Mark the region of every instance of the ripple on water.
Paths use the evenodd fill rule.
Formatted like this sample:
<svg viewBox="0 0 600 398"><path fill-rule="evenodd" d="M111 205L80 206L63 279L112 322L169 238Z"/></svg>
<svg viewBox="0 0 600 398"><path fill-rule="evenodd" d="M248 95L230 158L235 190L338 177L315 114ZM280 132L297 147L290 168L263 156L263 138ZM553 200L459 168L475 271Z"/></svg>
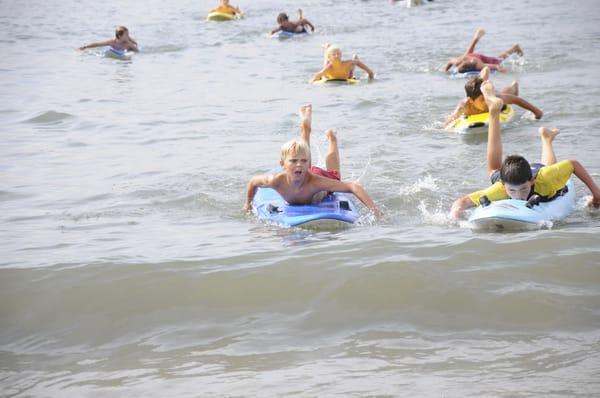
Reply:
<svg viewBox="0 0 600 398"><path fill-rule="evenodd" d="M23 123L44 124L51 125L55 124L59 124L68 119L73 117L73 115L66 113L58 112L53 110L49 110L39 115L29 119L23 121Z"/></svg>

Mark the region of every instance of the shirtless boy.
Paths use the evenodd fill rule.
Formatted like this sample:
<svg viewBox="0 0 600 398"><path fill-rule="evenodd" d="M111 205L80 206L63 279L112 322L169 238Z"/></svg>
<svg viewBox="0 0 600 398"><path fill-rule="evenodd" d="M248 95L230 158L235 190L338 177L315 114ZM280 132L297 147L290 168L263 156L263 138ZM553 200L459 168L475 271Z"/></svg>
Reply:
<svg viewBox="0 0 600 398"><path fill-rule="evenodd" d="M273 175L261 175L251 178L247 187L247 194L243 209L247 211L251 210L253 199L257 189L266 187L275 189L288 203L297 205L317 203L323 199L328 192L343 192L352 193L364 204L378 216L382 214L365 190L358 183L341 181L340 162L339 153L336 136L332 130L325 131L329 146L326 158L326 170L311 165L310 142L312 111L312 106L308 104L300 108L301 124L300 137L293 139L282 146L281 150L280 163L284 170Z"/></svg>

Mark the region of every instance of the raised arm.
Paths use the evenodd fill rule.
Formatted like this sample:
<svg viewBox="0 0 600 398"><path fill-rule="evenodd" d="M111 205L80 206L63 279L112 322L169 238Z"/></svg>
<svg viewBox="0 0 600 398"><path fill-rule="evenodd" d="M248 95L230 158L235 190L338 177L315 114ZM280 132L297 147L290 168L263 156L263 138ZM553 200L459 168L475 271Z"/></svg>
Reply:
<svg viewBox="0 0 600 398"><path fill-rule="evenodd" d="M273 183L273 176L263 175L258 175L260 176L255 176L251 178L249 182L247 187L247 191L246 200L243 206L243 210L248 211L252 210L251 204L256 192L257 188L262 187L271 187Z"/></svg>
<svg viewBox="0 0 600 398"><path fill-rule="evenodd" d="M314 26L309 20L305 19L301 19L300 21L302 25L308 25L310 27L312 32L316 31Z"/></svg>
<svg viewBox="0 0 600 398"><path fill-rule="evenodd" d="M593 198L590 204L596 208L600 207L600 189L584 167L576 160L570 160L574 168L573 172L588 188L592 194Z"/></svg>
<svg viewBox="0 0 600 398"><path fill-rule="evenodd" d="M514 104L532 112L535 116L536 119L541 119L543 115L543 111L538 108L532 104L520 97L510 94L498 94L497 96L502 98L506 104Z"/></svg>

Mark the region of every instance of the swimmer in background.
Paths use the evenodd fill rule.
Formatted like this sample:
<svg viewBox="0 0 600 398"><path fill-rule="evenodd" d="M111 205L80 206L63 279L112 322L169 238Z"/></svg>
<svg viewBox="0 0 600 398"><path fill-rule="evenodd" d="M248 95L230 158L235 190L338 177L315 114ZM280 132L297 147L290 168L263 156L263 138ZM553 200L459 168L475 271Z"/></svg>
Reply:
<svg viewBox="0 0 600 398"><path fill-rule="evenodd" d="M238 7L233 7L235 6L230 5L229 0L221 0L218 6L214 9L209 12L211 13L215 12L228 14L236 16L242 16L242 13Z"/></svg>
<svg viewBox="0 0 600 398"><path fill-rule="evenodd" d="M454 111L445 121L444 127L448 126L457 119L465 115L469 116L488 112L489 110L481 90L481 87L484 82L488 81L490 72L488 67L484 67L479 76L472 79L465 84L465 90L467 97L460 101ZM505 104L514 104L532 112L536 119L541 119L544 113L535 106L519 96L519 86L517 81L513 81L510 85L502 89L496 96L502 99Z"/></svg>
<svg viewBox="0 0 600 398"><path fill-rule="evenodd" d="M311 22L304 18L302 10L298 8L299 19L295 21L290 21L286 13L280 13L277 18L277 23L280 25L271 31L271 34L281 31L293 33L299 33L308 32L306 27L310 27L313 33L315 29Z"/></svg>
<svg viewBox="0 0 600 398"><path fill-rule="evenodd" d="M356 65L368 74L369 79L373 79L375 75L373 71L359 59L355 53L351 60L342 60L342 54L341 49L336 46L326 43L323 45L324 51L324 67L312 77L310 81L311 83L323 78L330 80L344 80L353 78L353 72Z"/></svg>
<svg viewBox="0 0 600 398"><path fill-rule="evenodd" d="M94 42L83 46L78 49L80 50L84 50L86 49L99 47L108 46L116 50L123 51L125 50L137 52L139 51L137 42L129 36L129 30L124 26L118 26L115 31L115 38L104 41Z"/></svg>
<svg viewBox="0 0 600 398"><path fill-rule="evenodd" d="M442 70L446 72L449 72L451 68L455 67L458 73L463 73L471 71L481 71L486 65L491 70L497 70L501 72L506 72L505 68L501 66L502 61L506 59L510 55L514 53L522 56L523 52L519 44L513 44L510 48L498 55L498 57L493 57L474 52L476 46L479 40L486 32L482 29L478 29L475 34L465 53L462 56L449 60Z"/></svg>

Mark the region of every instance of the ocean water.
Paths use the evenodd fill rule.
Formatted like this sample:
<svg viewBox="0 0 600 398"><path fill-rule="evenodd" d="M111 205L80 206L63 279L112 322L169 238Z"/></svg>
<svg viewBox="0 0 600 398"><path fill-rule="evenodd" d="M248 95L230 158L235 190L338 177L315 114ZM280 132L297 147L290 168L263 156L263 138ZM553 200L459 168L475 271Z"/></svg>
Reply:
<svg viewBox="0 0 600 398"><path fill-rule="evenodd" d="M517 233L476 233L447 217L453 199L487 185L485 166L486 134L467 136L443 131L440 123L463 95L464 80L451 79L437 71L448 59L462 53L478 26L487 30L477 49L493 56L518 41L526 56L507 61L509 72L492 77L498 88L518 79L522 96L545 111L540 122L522 110L503 133L504 151L539 160L539 126L560 127L555 147L559 159L578 159L600 183L600 70L595 61L600 55L600 7L596 1L434 1L418 7L384 1L231 1L245 12L245 19L224 23L206 22L205 15L217 2L184 0L168 2L0 1L1 72L0 109L0 395L8 397L187 397L363 396L399 397L587 397L600 396L600 213L582 206L588 189L576 180L579 209L563 222L541 231ZM360 182L386 214L377 221L364 210L358 226L340 231L287 229L265 224L241 211L248 179L277 165L280 145L298 134L298 107L313 103L313 158L322 161L326 147L323 132L330 127L338 130L343 178ZM321 43L339 44L346 59L355 53L378 74L375 81L352 86L313 86L306 82L322 63ZM101 50L76 51L84 43L108 39L118 24L126 25L144 50L127 62L101 57ZM312 35L286 40L267 37L279 11L294 16L299 5L318 30Z"/></svg>

